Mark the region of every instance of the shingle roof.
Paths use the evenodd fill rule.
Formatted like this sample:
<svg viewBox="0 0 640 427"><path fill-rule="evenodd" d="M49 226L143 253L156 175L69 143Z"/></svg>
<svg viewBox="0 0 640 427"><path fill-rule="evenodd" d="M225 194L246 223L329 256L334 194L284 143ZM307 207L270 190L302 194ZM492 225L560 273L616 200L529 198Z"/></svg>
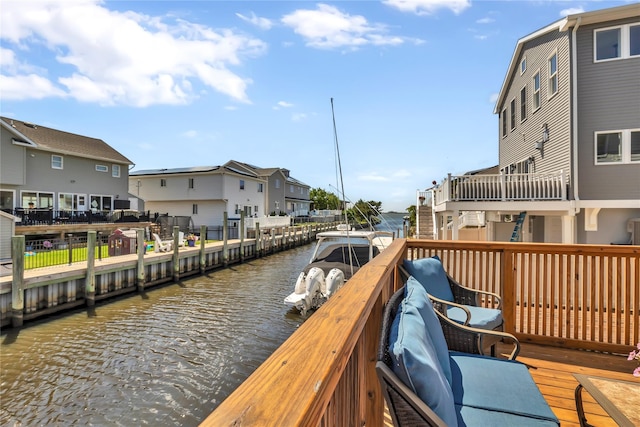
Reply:
<svg viewBox="0 0 640 427"><path fill-rule="evenodd" d="M73 155L80 157L103 160L130 165L135 164L102 140L70 133L27 122L17 120L4 117L0 117L8 129L11 128L15 131L16 139L20 140L24 138L36 144L36 148L41 150L60 154Z"/></svg>
<svg viewBox="0 0 640 427"><path fill-rule="evenodd" d="M169 168L155 169L151 169L132 171L129 172L129 176L154 175L164 175L173 174L207 172L215 171L221 168L219 166L199 166L195 167Z"/></svg>

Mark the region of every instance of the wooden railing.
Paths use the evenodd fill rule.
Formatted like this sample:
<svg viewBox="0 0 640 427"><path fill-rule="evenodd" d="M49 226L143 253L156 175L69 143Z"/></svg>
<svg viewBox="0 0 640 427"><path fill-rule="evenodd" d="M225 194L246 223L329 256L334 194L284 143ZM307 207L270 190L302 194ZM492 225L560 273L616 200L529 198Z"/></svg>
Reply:
<svg viewBox="0 0 640 427"><path fill-rule="evenodd" d="M449 174L445 181L433 190L436 205L449 201L499 201L522 200L567 200L567 180L565 172L561 171L557 173L543 174L508 174L486 175L471 175L453 176Z"/></svg>
<svg viewBox="0 0 640 427"><path fill-rule="evenodd" d="M404 260L439 255L449 274L462 283L475 288L496 292L502 295L506 330L515 334L523 341L608 352L627 353L640 338L638 311L640 304L640 246L565 245L417 240L396 239L389 248L365 266L323 306L316 312L203 422L203 426L259 425L264 426L327 426L362 425L381 426L383 422L383 400L375 372L375 362L383 307L394 290L402 286L396 266Z"/></svg>

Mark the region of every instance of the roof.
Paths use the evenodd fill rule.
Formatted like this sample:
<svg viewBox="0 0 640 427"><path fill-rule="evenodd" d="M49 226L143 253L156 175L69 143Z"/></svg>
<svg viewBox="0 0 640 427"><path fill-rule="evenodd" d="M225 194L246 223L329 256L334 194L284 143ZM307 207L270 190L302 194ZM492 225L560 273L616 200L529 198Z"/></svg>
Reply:
<svg viewBox="0 0 640 427"><path fill-rule="evenodd" d="M13 133L16 140L31 146L35 149L61 154L108 161L130 165L135 164L102 140L70 133L27 122L4 117L0 117L3 127Z"/></svg>
<svg viewBox="0 0 640 427"><path fill-rule="evenodd" d="M494 114L498 114L504 98L506 95L508 83L515 70L518 65L517 61L523 48L526 43L539 37L554 31L563 32L567 31L574 27L584 25L594 24L621 19L636 17L640 17L640 4L636 3L627 5L599 10L569 15L564 18L546 26L518 40L494 108Z"/></svg>
<svg viewBox="0 0 640 427"><path fill-rule="evenodd" d="M156 175L180 174L189 173L195 173L210 172L219 170L221 166L201 166L197 167L170 168L154 169L150 169L134 171L129 171L129 176Z"/></svg>

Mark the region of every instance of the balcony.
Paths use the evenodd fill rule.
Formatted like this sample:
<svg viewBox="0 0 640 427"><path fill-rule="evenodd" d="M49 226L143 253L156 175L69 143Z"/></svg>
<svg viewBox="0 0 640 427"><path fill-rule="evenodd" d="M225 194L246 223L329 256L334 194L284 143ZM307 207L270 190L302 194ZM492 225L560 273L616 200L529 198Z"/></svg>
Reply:
<svg viewBox="0 0 640 427"><path fill-rule="evenodd" d="M375 370L375 363L383 306L395 290L402 286L397 266L406 258L411 259L439 255L446 269L456 280L475 288L495 292L502 296L506 332L514 334L524 345L519 359L528 365L534 379L563 425L579 425L572 394L577 384L571 373L585 373L640 382L632 376L633 364L625 357L640 339L638 309L640 305L640 246L559 245L545 244L463 242L398 239L377 257L358 271L347 284L316 312L203 422L202 426L239 425L287 426L314 425L336 426L351 425L381 426L389 423ZM588 402L587 417L598 425L616 425L592 398Z"/></svg>
<svg viewBox="0 0 640 427"><path fill-rule="evenodd" d="M449 174L443 183L433 188L435 206L450 202L479 201L562 201L567 200L567 185L568 179L564 171L555 173L541 174L509 174L487 175L468 175L454 176ZM419 197L427 198L426 194L418 194Z"/></svg>

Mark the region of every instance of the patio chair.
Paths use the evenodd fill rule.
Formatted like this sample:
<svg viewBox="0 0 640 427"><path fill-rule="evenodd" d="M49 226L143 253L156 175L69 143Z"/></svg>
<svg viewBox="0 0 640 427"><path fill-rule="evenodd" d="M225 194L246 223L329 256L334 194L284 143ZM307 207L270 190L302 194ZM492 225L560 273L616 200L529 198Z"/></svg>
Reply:
<svg viewBox="0 0 640 427"><path fill-rule="evenodd" d="M413 278L409 278L406 284L393 295L384 308L381 332L377 356L376 370L386 403L395 426L426 426L445 427L449 425L483 426L488 425L519 425L558 426L559 422L542 395L525 365L514 360L520 349L518 339L509 333L470 328L448 319L434 308L423 287ZM486 335L512 342L514 347L507 360L481 355L483 345L476 345ZM456 329L461 336L469 334L468 342L476 342L474 354L450 350L442 336L446 329Z"/></svg>
<svg viewBox="0 0 640 427"><path fill-rule="evenodd" d="M155 241L154 248L154 252L168 252L172 250L173 242L174 241L162 241L160 237L157 233L153 233L154 241Z"/></svg>
<svg viewBox="0 0 640 427"><path fill-rule="evenodd" d="M184 235L185 233L181 231L179 231L178 242L178 246L180 247L184 247L185 245L185 239ZM174 237L173 233L172 236L173 237Z"/></svg>

